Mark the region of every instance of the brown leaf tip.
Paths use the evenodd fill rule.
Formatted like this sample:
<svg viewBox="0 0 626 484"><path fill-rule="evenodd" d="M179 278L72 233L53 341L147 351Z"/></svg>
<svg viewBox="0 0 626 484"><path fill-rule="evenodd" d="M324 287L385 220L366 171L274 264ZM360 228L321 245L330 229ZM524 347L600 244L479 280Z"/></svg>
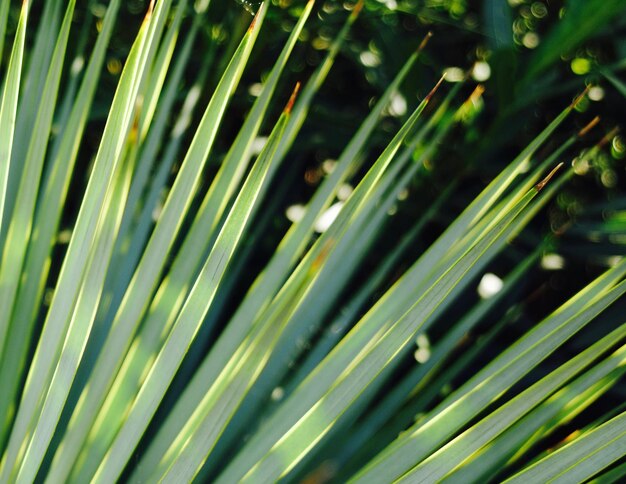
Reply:
<svg viewBox="0 0 626 484"><path fill-rule="evenodd" d="M584 91L577 96L576 96L572 102L569 107L571 109L575 109L578 104L581 100L585 98L592 86L593 85L587 85Z"/></svg>
<svg viewBox="0 0 626 484"><path fill-rule="evenodd" d="M425 98L424 101L429 102L441 85L445 79L446 75L445 73L444 73L437 83L428 94Z"/></svg>
<svg viewBox="0 0 626 484"><path fill-rule="evenodd" d="M298 81L295 86L295 87L285 108L284 111L286 114L290 114L295 103L297 96L298 93L300 89L301 83Z"/></svg>
<svg viewBox="0 0 626 484"><path fill-rule="evenodd" d="M565 163L561 162L541 181L536 185L535 184L535 188L538 192L542 190L546 185L561 168L564 164Z"/></svg>
<svg viewBox="0 0 626 484"><path fill-rule="evenodd" d="M612 141L613 138L619 133L620 129L619 127L615 127L600 140L597 144L597 148L600 149Z"/></svg>
<svg viewBox="0 0 626 484"><path fill-rule="evenodd" d="M578 132L577 136L580 138L586 136L600 121L600 116L596 116L584 127Z"/></svg>
<svg viewBox="0 0 626 484"><path fill-rule="evenodd" d="M424 38L422 40L417 50L418 53L424 50L429 41L433 36L434 35L432 31L428 31Z"/></svg>
<svg viewBox="0 0 626 484"><path fill-rule="evenodd" d="M485 91L485 86L482 84L478 84L468 99L468 102L474 103L478 102L480 98L481 98Z"/></svg>
<svg viewBox="0 0 626 484"><path fill-rule="evenodd" d="M254 28L262 10L263 10L264 4L265 3L261 3L259 9L253 18L253 19L248 29L248 33L252 31Z"/></svg>
<svg viewBox="0 0 626 484"><path fill-rule="evenodd" d="M150 20L153 14L155 6L155 1L151 0L148 6L148 10L147 10L143 20L143 25L145 26Z"/></svg>
<svg viewBox="0 0 626 484"><path fill-rule="evenodd" d="M364 6L364 0L359 0L355 5L352 10L351 15L352 19L354 19L359 15L362 10Z"/></svg>

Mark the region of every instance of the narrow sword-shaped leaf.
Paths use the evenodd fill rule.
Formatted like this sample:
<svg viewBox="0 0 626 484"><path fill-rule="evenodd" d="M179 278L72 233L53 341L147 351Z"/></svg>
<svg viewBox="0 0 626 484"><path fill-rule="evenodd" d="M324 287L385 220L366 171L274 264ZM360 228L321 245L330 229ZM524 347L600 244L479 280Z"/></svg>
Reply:
<svg viewBox="0 0 626 484"><path fill-rule="evenodd" d="M50 265L51 254L71 175L97 83L104 60L107 45L112 33L121 0L113 0L109 6L103 24L66 126L60 139L58 151L51 161L51 170L43 186L40 199L47 202L37 204L32 234L24 267L25 278L21 283L11 318L22 323L11 326L6 340L4 357L0 363L0 381L3 385L5 398L0 399L0 413L3 417L3 428L5 432L15 412L8 407L13 404L28 352L28 341L40 307L32 301L41 301Z"/></svg>
<svg viewBox="0 0 626 484"><path fill-rule="evenodd" d="M4 52L4 46L8 16L10 4L10 0L1 0L0 3L0 52Z"/></svg>
<svg viewBox="0 0 626 484"><path fill-rule="evenodd" d="M589 484L612 484L619 483L623 478L626 473L626 463L622 463L601 474L593 479L589 481L588 480Z"/></svg>
<svg viewBox="0 0 626 484"><path fill-rule="evenodd" d="M138 141L141 143L145 139L154 116L156 107L161 95L162 90L178 38L182 20L187 9L188 0L181 0L176 6L176 12L173 19L167 27L167 32L155 55L154 64L151 68L150 74L146 78L142 102L142 109L140 113Z"/></svg>
<svg viewBox="0 0 626 484"><path fill-rule="evenodd" d="M202 169L205 164L227 105L239 80L256 39L267 9L267 3L260 10L230 63L206 110L157 224L122 302L118 309L110 332L104 344L90 378L90 384L85 388L75 412L89 412L92 417L85 421L90 422L106 395L106 391L114 378L132 341L132 337L141 320L144 311L166 260L164 256L171 247L182 223L182 216L188 209L200 180ZM102 456L96 452L91 452L89 466L98 465Z"/></svg>
<svg viewBox="0 0 626 484"><path fill-rule="evenodd" d="M298 367L297 372L289 381L284 390L286 395L290 394L323 359L341 339L357 319L359 311L362 311L367 300L389 275L390 270L398 263L400 258L409 247L414 244L417 238L450 196L456 183L447 188L429 208L416 225L405 235L400 243L386 258L382 264L378 267L373 275L368 278L364 285L355 296L329 325L322 337Z"/></svg>
<svg viewBox="0 0 626 484"><path fill-rule="evenodd" d="M235 476L241 476L247 482L268 482L285 475L316 443L330 428L334 420L342 415L349 403L355 399L386 365L392 361L399 350L414 336L428 316L444 299L446 294L451 290L488 247L498 239L503 231L523 210L536 194L536 190L532 190L509 212L491 232L487 234L453 264L440 280L425 292L404 316L388 328L384 328L369 342L361 347L358 337L359 325L354 328L323 362L318 369L322 367L332 368L335 355L346 345L354 344L361 349L347 367L340 365L334 369L336 377L324 395L303 415L293 414L286 405L284 414L279 410L267 424L268 428L279 419L291 425L287 432L273 431L272 436L275 441L264 457L251 468L241 463L245 461L246 447L220 477L220 482L227 482ZM308 387L314 383L314 378L308 378L294 394L292 400L309 391ZM254 449L254 440L248 445Z"/></svg>
<svg viewBox="0 0 626 484"><path fill-rule="evenodd" d="M8 67L2 90L2 103L0 107L0 136L1 140L0 147L0 244L3 240L4 226L4 210L7 193L7 186L10 169L16 120L16 114L20 85L26 28L29 6L27 1L23 3L19 21ZM0 340L4 339L6 331L5 325L8 321L0 324Z"/></svg>
<svg viewBox="0 0 626 484"><path fill-rule="evenodd" d="M504 433L479 452L473 455L470 460L445 478L443 482L451 484L488 479L502 470L504 463L508 465L515 460L513 454L522 454L539 438L545 437L545 429L553 430L563 423L572 419L612 388L626 372L626 362L621 351L602 361L544 402L524 418L519 420Z"/></svg>
<svg viewBox="0 0 626 484"><path fill-rule="evenodd" d="M137 472L144 468L152 470L159 455L163 455L175 435L184 424L206 392L205 388L214 378L209 374L215 372L216 358L223 359L221 354L233 351L242 340L255 315L269 302L270 296L275 295L286 278L292 265L302 253L313 231L313 222L330 202L335 192L350 171L355 169L355 158L376 125L380 114L399 85L408 73L417 59L417 52L407 62L378 102L342 154L334 171L317 192L309 205L303 220L293 225L279 246L277 254L254 284L250 292L229 323L224 333L220 336L218 346L224 350L218 354L214 352L205 360L177 404L174 411L169 415L156 440L152 442L147 454L143 458ZM277 151L282 156L302 123L312 97L330 67L331 54L336 55L337 45L304 88L302 95L296 103L285 134ZM358 9L350 17L339 37L340 41L358 13ZM172 299L163 297L161 306Z"/></svg>
<svg viewBox="0 0 626 484"><path fill-rule="evenodd" d="M32 96L28 102L20 102L16 117L13 149L11 157L10 179L16 181L8 186L7 190L6 211L4 220L6 224L8 215L12 213L15 202L15 197L21 176L23 165L21 161L25 158L30 142L32 126L42 101L41 97L55 44L61 19L63 4L62 0L50 0L45 2L38 26L34 45L31 51L31 56L25 64L20 91ZM28 0L26 7L29 11L33 2Z"/></svg>
<svg viewBox="0 0 626 484"><path fill-rule="evenodd" d="M47 101L41 104L32 129L32 135L25 159L15 205L2 252L2 260L0 264L0 310L5 314L11 315L14 299L20 282L27 245L31 233L33 214L40 182L42 170L50 133L69 36L74 10L75 0L70 0L66 10L61 30L52 55L51 64L42 94ZM0 333L0 341L5 342L5 335ZM0 360L2 357L4 348L0 347Z"/></svg>
<svg viewBox="0 0 626 484"><path fill-rule="evenodd" d="M308 81L303 88L292 110L292 115L285 131L285 134L277 150L277 159L281 161L292 145L306 119L308 113L313 99L323 84L333 64L343 45L344 41L363 8L364 0L359 0L354 7L350 15L330 46L328 53L324 59L316 69Z"/></svg>
<svg viewBox="0 0 626 484"><path fill-rule="evenodd" d="M416 467L402 477L398 482L419 482L426 481L430 482L440 480L468 457L502 432L573 377L626 336L626 324L619 328L588 348L518 395L501 407L433 454ZM623 361L626 348L622 347L615 357ZM626 281L621 289L618 285L614 290L623 294L626 287Z"/></svg>
<svg viewBox="0 0 626 484"><path fill-rule="evenodd" d="M389 321L397 320L407 308L411 305L417 291L426 289L429 281L433 282L442 274L446 266L439 262L453 259L449 254L450 247L456 247L457 256L473 244L473 238L465 238L465 245L457 244L470 229L481 220L481 215L491 210L498 201L500 196L514 181L519 173L523 172L528 163L528 159L569 114L576 102L567 108L518 156L483 190L461 214L394 285L376 303L365 317L373 322L378 319ZM522 187L518 187L511 196L512 204L525 193ZM489 217L489 224L494 225L503 211L496 211L496 217ZM376 326L369 322L370 334L374 334ZM394 298L395 304L386 303L389 298Z"/></svg>
<svg viewBox="0 0 626 484"><path fill-rule="evenodd" d="M428 360L418 365L397 385L392 389L368 416L365 420L359 423L356 429L351 432L337 459L339 464L346 462L350 455L357 452L359 448L366 445L393 415L397 413L408 397L429 385L430 378L452 353L463 337L471 332L497 304L513 290L527 273L532 264L536 262L541 250L537 250L516 267L504 280L502 289L495 295L476 304L458 323L454 325L434 347Z"/></svg>
<svg viewBox="0 0 626 484"><path fill-rule="evenodd" d="M40 342L35 353L8 446L0 479L5 479L10 472L12 466L16 464L25 450L23 444L32 431L32 420L40 407L42 399L49 385L52 369L78 293L91 247L103 201L119 162L133 115L140 78L146 62L146 46L151 40L153 14L150 10L129 56L114 98L110 113L87 189L61 270L55 293L44 326ZM163 15L165 1L157 5L156 15Z"/></svg>
<svg viewBox="0 0 626 484"><path fill-rule="evenodd" d="M424 138L431 128L428 124L421 129L397 157L393 164L353 217L348 226L333 248L329 250L325 260L319 264L315 280L307 290L305 297L293 305L292 313L285 324L273 354L252 390L256 393L265 393L258 388L265 386L267 395L280 382L289 367L289 362L299 358L302 345L297 345L298 341L307 341L308 335L319 323L320 318L324 318L335 303L337 296L358 268L388 218L388 213L392 206L397 203L399 194L423 167L423 163L433 156L439 144L454 125L454 116L449 116L438 124L437 130L425 146L420 146ZM420 145L419 154L415 155L416 147Z"/></svg>
<svg viewBox="0 0 626 484"><path fill-rule="evenodd" d="M111 418L122 420L123 414L116 412L120 400L128 404L132 401L128 394L132 390L132 396L136 395L137 387L119 386L114 385L102 407L103 410L93 424L88 418L93 418L92 413L82 412L73 415L69 428L63 439L63 444L59 449L48 475L51 479L59 477L62 482L71 471L71 478L77 482L84 480L83 476L94 472L98 461L87 461L87 455L97 447L103 456L107 447L114 435L117 427ZM180 128L175 127L173 136L165 154L163 163L171 167L180 144L183 131L177 132ZM135 350L137 346L136 339L120 369L120 375L126 378L126 372L131 371L134 376L139 370L146 369L133 367ZM192 93L179 120L190 116L188 111L192 109L198 100L198 95ZM161 166L157 175L162 181L155 181L162 187L165 183L168 170ZM195 88L199 90L207 71L205 70ZM87 437L90 433L99 437L95 439ZM90 443L89 447L84 445L85 437ZM127 382L118 376L117 381Z"/></svg>
<svg viewBox="0 0 626 484"><path fill-rule="evenodd" d="M380 428L377 434L385 444L381 445L376 441L370 441L365 448L359 449L359 453L352 460L351 464L342 475L346 481L363 467L363 463L370 460L381 451L403 431L417 420L423 418L424 413L445 391L446 386L452 382L462 374L464 370L479 361L481 356L502 334L504 330L510 327L511 323L515 322L520 312L519 306L515 306L483 335L476 340L472 346L455 359L442 371L429 376L427 380L416 386L414 394L384 427Z"/></svg>
<svg viewBox="0 0 626 484"><path fill-rule="evenodd" d="M292 277L293 282L289 290L283 290L282 298L268 315L262 315L263 324L254 327L252 332L234 354L218 354L218 367L211 370L216 373L215 382L204 395L196 410L181 431L182 441L186 443L193 438L201 418L205 420L203 426L211 426L211 432L200 432L204 441L200 446L191 446L197 455L195 459L205 458L215 444L217 438L236 410L244 397L249 384L263 367L276 341L278 325L291 311L285 308L292 300L292 294L299 294L311 273L311 267L324 253L323 249L327 240L331 240L344 230L350 215L362 205L409 134L430 98L428 96L417 108L352 194L346 206L338 218L338 222L322 235L300 265L298 275ZM166 468L171 458L177 456L178 439L160 463ZM232 394L221 399L217 397L225 391ZM224 409L229 402L228 397L237 403L231 403L230 408ZM238 379L237 385L230 383L231 379Z"/></svg>
<svg viewBox="0 0 626 484"><path fill-rule="evenodd" d="M169 80L165 95L167 102L158 106L155 120L156 126L151 129L137 163L138 167L134 174L118 239L124 236L124 221L129 222L132 209L137 206L139 195L135 181L143 165L152 165L150 158L157 157L152 151L159 142L163 134L167 118L174 100L176 90L183 72L183 67L190 51L194 36L190 35L185 44L186 49L177 58L177 63L173 77ZM81 411L74 413L62 441L54 457L51 468L48 472L48 479L52 482L66 481L71 471L77 476L83 467L75 462L80 452L87 452L89 448L84 445L84 441L91 428L91 424L94 417L92 413L87 412L85 407L81 407ZM175 134L169 139L167 150L163 157L163 161L155 177L155 183L160 187L164 185L181 141L181 137L184 132L177 123L174 129ZM202 79L206 77L206 67L200 79L191 89L180 116L187 120L190 116L190 111L197 104ZM120 273L114 271L115 287L120 289L119 299L114 294L112 305L114 309L123 295L123 290L127 286L120 281ZM111 263L111 269L125 270L130 265L134 267L133 263L125 258L115 258ZM151 195L145 203L144 208L148 216L153 211L156 196L160 191L153 190ZM104 329L95 326L104 322L96 320L93 332L100 330L101 334L105 333ZM194 22L193 32L197 32L198 22ZM97 341L103 342L101 338L96 337ZM85 358L92 356L85 353ZM154 133L160 133L157 137ZM101 303L99 310L103 307Z"/></svg>
<svg viewBox="0 0 626 484"><path fill-rule="evenodd" d="M251 146L257 134L273 93L291 52L309 14L313 5L311 0L307 5L265 84L263 91L255 103L210 187L197 214L180 251L181 256L177 257L168 276L159 289L159 296L151 306L145 323L142 330L142 338L146 343L139 353L151 355L155 353L158 341L163 338L171 324L183 301L188 282L197 269L203 255L214 241L215 233L228 202L245 171L250 155ZM156 339L152 344L146 342Z"/></svg>
<svg viewBox="0 0 626 484"><path fill-rule="evenodd" d="M115 236L118 229L127 195L132 171L132 162L127 161L125 166L120 166L115 176L113 189L107 193L104 204L105 209L101 214L97 238L91 251L90 260L63 345L47 394L19 471L17 481L30 482L34 480L51 440L68 395L84 350L96 313L115 240ZM136 134L133 130L131 143L136 144Z"/></svg>
<svg viewBox="0 0 626 484"><path fill-rule="evenodd" d="M0 249L2 249L6 230L3 220L6 200L8 195L7 189L11 163L16 120L16 113L19 94L24 50L26 24L28 15L28 2L24 2L22 8L10 59L2 89L2 98L0 108ZM0 360L2 354L11 317L0 318ZM0 442L4 441L3 435L0 434ZM6 314L8 309L0 307Z"/></svg>
<svg viewBox="0 0 626 484"><path fill-rule="evenodd" d="M348 357L348 359L349 359L349 358Z"/></svg>
<svg viewBox="0 0 626 484"><path fill-rule="evenodd" d="M202 18L197 15L181 50L176 52L176 61L167 80L167 85L162 93L162 73L167 70L174 50L187 4L180 3L157 56L154 67L158 72L153 75L152 83L147 88L147 97L159 99L158 108L148 116L142 113L139 141L141 145L139 156L133 176L125 211L118 235L114 255L105 285L105 293L97 315L84 369L88 373L97 359L99 351L139 261L153 225L152 215L155 205L148 206L149 196L144 197L148 180L153 171L157 155L163 143L167 126L198 31ZM174 142L167 145L168 153L180 144ZM148 211L149 215L147 220L143 220L141 216ZM142 104L157 103L155 99ZM164 155L164 161L169 158Z"/></svg>
<svg viewBox="0 0 626 484"><path fill-rule="evenodd" d="M278 139L282 136L292 103L291 100L270 136L270 140L254 165L241 190L200 273L170 333L147 376L120 431L117 435L94 477L94 482L107 481L120 475L132 451L149 422L172 379L214 299L215 293L246 226L251 212L272 161ZM197 467L187 469L184 473L176 474L176 479L184 481L190 480L197 471Z"/></svg>
<svg viewBox="0 0 626 484"><path fill-rule="evenodd" d="M158 348L158 344L165 336L184 300L187 284L201 262L203 255L215 238L214 232L217 227L227 203L245 170L250 154L251 145L258 132L262 120L286 63L300 33L311 11L314 2L310 1L307 5L265 84L263 91L258 98L211 185L209 191L205 197L180 251L180 256L176 258L168 276L162 283L154 302L151 306L146 321L141 330L141 346L137 352L137 357L143 357L143 361L131 364L141 369L145 366L147 357L154 355Z"/></svg>
<svg viewBox="0 0 626 484"><path fill-rule="evenodd" d="M497 358L436 408L425 421L420 422L399 438L369 464L355 477L354 482L367 482L372 479L396 479L413 467L435 450L457 430L478 414L486 405L494 400L619 297L626 291L626 283L611 291L597 297L597 292L590 290L582 291L583 295L592 295L593 304L583 305L582 309L566 305L556 311L541 324ZM591 284L592 289L596 289L596 284ZM605 276L602 281L611 280ZM428 439L421 438L427 433ZM610 275L614 276L617 271L613 271Z"/></svg>
<svg viewBox="0 0 626 484"><path fill-rule="evenodd" d="M512 229L508 228L510 229L506 229L501 238L501 241L505 241L508 237L508 232ZM365 340L375 338L378 336L374 334L362 341L367 341ZM347 357L345 359L347 365L351 358ZM312 394L312 389L310 389L310 391L306 394L308 395ZM497 245L502 242L496 242L495 246L498 246ZM522 220L527 218L525 215ZM517 221L513 226L517 225ZM329 380L332 377L328 376ZM300 396L302 399L302 394ZM307 399L309 398L307 395ZM345 356L347 355L342 355Z"/></svg>
<svg viewBox="0 0 626 484"><path fill-rule="evenodd" d="M388 217L388 211L397 201L398 195L421 168L424 161L431 155L438 143L453 125L449 120L440 126L429 147L416 159L411 159L411 155L428 127L423 128L398 155L392 165L355 214L343 234L318 267L315 279L302 297L292 302L288 317L281 316L283 326L272 348L272 352L261 374L256 378L241 409L232 418L229 428L240 428L247 422L252 422L262 409L263 396L268 395L283 378L289 366L289 362L299 358L302 346L297 341L307 341L310 332L328 312L336 300L336 296L354 273ZM354 406L353 412L359 412L358 405ZM225 440L227 436L222 436L221 441ZM276 324L272 322L268 326Z"/></svg>
<svg viewBox="0 0 626 484"><path fill-rule="evenodd" d="M237 310L230 323L227 331L241 334L254 316L264 309L286 279L293 264L302 253L314 229L315 222L332 201L340 185L350 173L358 168L357 157L366 144L379 120L380 115L418 58L420 50L411 56L364 121L341 154L333 171L324 181L307 206L304 216L300 221L294 223L281 242L274 257L254 283L249 293Z"/></svg>
<svg viewBox="0 0 626 484"><path fill-rule="evenodd" d="M626 412L623 412L602 425L559 449L533 465L524 469L506 481L506 483L512 483L533 482L537 481L564 484L574 482L583 482L622 457L626 454Z"/></svg>

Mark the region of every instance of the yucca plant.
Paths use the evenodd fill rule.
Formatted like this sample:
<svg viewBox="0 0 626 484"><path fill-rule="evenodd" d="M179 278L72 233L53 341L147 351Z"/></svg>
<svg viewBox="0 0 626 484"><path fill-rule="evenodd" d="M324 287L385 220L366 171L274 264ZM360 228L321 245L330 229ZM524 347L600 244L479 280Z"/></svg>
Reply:
<svg viewBox="0 0 626 484"><path fill-rule="evenodd" d="M312 72L291 87L288 66L316 6L314 0L291 6L298 20L287 29L282 50L261 80L243 123L230 111L246 68L260 56L254 46L275 6L241 1L255 15L240 39L233 35L231 48L221 43L223 25L206 28L209 0L152 1L121 70L101 133L91 134L103 67L119 20L120 0L111 0L105 8L94 2L82 26L72 25L77 1L44 1L32 47L27 49L33 8L23 1L4 73L0 117L0 417L0 482L262 482L287 481L418 482L503 480L541 482L613 482L625 475L626 419L623 406L594 412L592 419L578 419L614 389L626 370L624 305L626 260L603 256L606 269L551 311L529 311L527 282L540 264L560 263L558 236L532 237L525 229L573 178L592 171L615 132L597 134L598 118L579 116L578 129L565 122L586 99L584 90L511 161L460 209L449 200L463 189L480 159L453 173L439 165L446 142L462 135L480 113L484 86L440 81L427 90L390 137L379 126L427 47L428 33L388 85L334 160L313 174L315 188L305 206L291 206L291 225L268 243L265 237L282 208L281 191L291 188L290 165L311 108L363 7L363 2L339 7L346 21L327 43L325 57ZM418 217L409 217L407 230L383 250L386 232L398 222L394 213L441 172L446 183ZM510 272L504 279L483 276L494 260L507 255ZM190 84L188 68L201 38L209 44ZM0 39L7 33L11 1L0 0ZM624 236L619 221L594 230ZM593 209L575 229L587 233ZM609 67L604 73L619 89L620 81ZM92 14L96 16L97 38L91 46ZM510 242L518 236L527 242L512 250ZM99 138L93 153L85 139ZM386 138L381 151L373 140ZM473 294L479 280L482 296Z"/></svg>

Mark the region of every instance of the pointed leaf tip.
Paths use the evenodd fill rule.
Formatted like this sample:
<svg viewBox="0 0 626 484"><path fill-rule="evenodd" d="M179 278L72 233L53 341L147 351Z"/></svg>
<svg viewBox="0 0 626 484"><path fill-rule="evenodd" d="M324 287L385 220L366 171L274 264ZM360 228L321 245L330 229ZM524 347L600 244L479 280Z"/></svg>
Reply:
<svg viewBox="0 0 626 484"><path fill-rule="evenodd" d="M264 4L265 3L261 3L257 12L254 16L252 21L248 29L248 33L252 31L254 28L262 10L263 10Z"/></svg>
<svg viewBox="0 0 626 484"><path fill-rule="evenodd" d="M356 18L359 15L363 8L364 4L364 0L359 0L355 5L352 10L351 15L352 19Z"/></svg>
<svg viewBox="0 0 626 484"><path fill-rule="evenodd" d="M474 102L475 102L484 94L485 90L485 86L482 84L478 84L475 88L471 95L469 96L468 101L473 103Z"/></svg>
<svg viewBox="0 0 626 484"><path fill-rule="evenodd" d="M560 169L564 164L565 163L561 162L541 181L536 185L535 184L535 188L538 192L541 191L552 178Z"/></svg>
<svg viewBox="0 0 626 484"><path fill-rule="evenodd" d="M596 148L599 149L603 148L606 145L611 142L612 139L619 133L620 129L619 127L615 127L608 133L597 143Z"/></svg>
<svg viewBox="0 0 626 484"><path fill-rule="evenodd" d="M587 135L600 121L600 116L596 116L584 127L578 132L577 137L581 138Z"/></svg>
<svg viewBox="0 0 626 484"><path fill-rule="evenodd" d="M148 8L144 17L143 21L143 25L147 24L150 19L151 18L154 11L155 5L155 0L151 0L148 6Z"/></svg>
<svg viewBox="0 0 626 484"><path fill-rule="evenodd" d="M441 85L445 79L446 75L445 72L437 83L428 94L425 98L424 101L429 102Z"/></svg>
<svg viewBox="0 0 626 484"><path fill-rule="evenodd" d="M429 41L433 36L434 35L432 31L428 31L427 33L422 40L417 50L418 54L419 53L424 50Z"/></svg>
<svg viewBox="0 0 626 484"><path fill-rule="evenodd" d="M295 87L285 108L284 111L287 114L291 113L292 108L295 103L297 96L298 93L300 89L301 83L298 81L295 86Z"/></svg>
<svg viewBox="0 0 626 484"><path fill-rule="evenodd" d="M589 91L593 86L591 85L587 85L583 92L576 96L572 102L569 107L570 110L575 109L578 103L586 96Z"/></svg>

